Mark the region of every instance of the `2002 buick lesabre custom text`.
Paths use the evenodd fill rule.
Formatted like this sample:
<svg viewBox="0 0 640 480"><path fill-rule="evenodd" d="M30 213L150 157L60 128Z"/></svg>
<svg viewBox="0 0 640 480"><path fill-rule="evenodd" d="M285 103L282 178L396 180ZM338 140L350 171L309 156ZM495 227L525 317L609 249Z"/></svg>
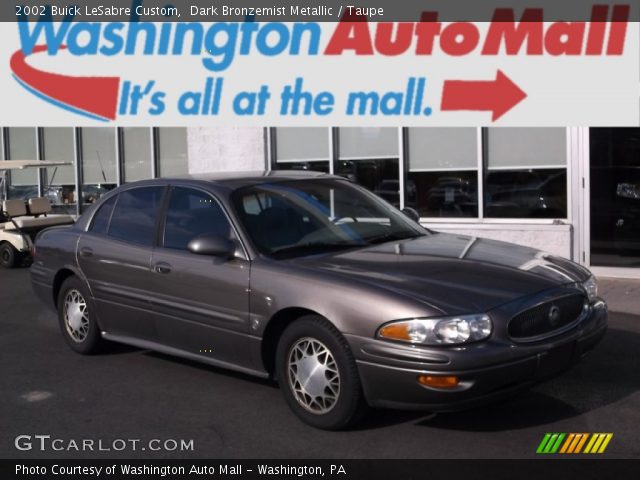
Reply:
<svg viewBox="0 0 640 480"><path fill-rule="evenodd" d="M439 411L462 409L492 399L564 371L602 339L607 327L607 307L597 296L595 280L588 270L570 261L512 244L429 231L401 212L364 189L344 179L323 174L263 172L144 181L125 185L107 194L72 226L49 229L38 235L31 282L40 298L57 309L61 331L71 348L80 353L92 353L109 340L161 351L260 376L277 378L289 406L304 421L319 428L338 429L353 424L366 405Z"/></svg>

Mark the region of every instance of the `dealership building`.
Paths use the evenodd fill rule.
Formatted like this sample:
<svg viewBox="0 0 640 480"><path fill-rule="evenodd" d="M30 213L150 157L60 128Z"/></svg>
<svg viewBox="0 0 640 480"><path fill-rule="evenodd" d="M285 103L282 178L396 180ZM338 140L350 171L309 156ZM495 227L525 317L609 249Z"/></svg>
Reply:
<svg viewBox="0 0 640 480"><path fill-rule="evenodd" d="M436 230L509 241L534 247L575 260L603 276L640 277L640 128L319 128L233 128L223 127L189 128L114 128L108 127L62 128L2 127L0 159L29 159L69 161L69 165L38 170L11 171L4 186L8 198L48 197L57 210L79 214L104 193L120 184L148 178L227 171L312 169L344 176L366 187L400 208L411 207L418 211L424 225Z"/></svg>

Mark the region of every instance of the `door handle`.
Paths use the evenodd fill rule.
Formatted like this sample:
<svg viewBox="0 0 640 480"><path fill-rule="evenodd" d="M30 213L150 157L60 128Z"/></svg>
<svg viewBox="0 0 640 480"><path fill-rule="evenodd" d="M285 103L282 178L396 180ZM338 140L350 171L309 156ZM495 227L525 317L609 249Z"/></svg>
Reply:
<svg viewBox="0 0 640 480"><path fill-rule="evenodd" d="M154 270L158 273L163 274L167 274L171 272L171 267L172 266L167 263L161 262L156 264Z"/></svg>
<svg viewBox="0 0 640 480"><path fill-rule="evenodd" d="M79 252L81 257L89 257L93 256L93 251L91 248L87 247L82 247Z"/></svg>

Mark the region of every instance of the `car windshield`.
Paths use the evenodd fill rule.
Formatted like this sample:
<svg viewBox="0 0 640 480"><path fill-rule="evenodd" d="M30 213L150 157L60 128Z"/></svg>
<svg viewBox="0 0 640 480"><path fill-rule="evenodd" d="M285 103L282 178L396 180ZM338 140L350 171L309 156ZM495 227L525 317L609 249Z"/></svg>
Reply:
<svg viewBox="0 0 640 480"><path fill-rule="evenodd" d="M427 230L409 219L401 212L363 188L339 179L316 179L312 180L297 180L251 186L239 189L233 195L234 206L245 229L255 245L261 253L277 258L291 257L367 246L375 244L412 238L428 234Z"/></svg>

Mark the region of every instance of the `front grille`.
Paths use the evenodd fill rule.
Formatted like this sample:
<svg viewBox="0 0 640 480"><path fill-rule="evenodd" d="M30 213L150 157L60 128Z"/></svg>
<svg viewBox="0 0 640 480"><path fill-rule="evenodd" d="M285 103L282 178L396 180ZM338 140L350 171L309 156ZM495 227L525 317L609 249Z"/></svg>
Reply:
<svg viewBox="0 0 640 480"><path fill-rule="evenodd" d="M575 294L548 301L532 308L524 311L513 317L508 326L508 333L512 338L524 340L538 337L551 335L576 321L580 316L585 308L586 303L586 299L583 295Z"/></svg>

